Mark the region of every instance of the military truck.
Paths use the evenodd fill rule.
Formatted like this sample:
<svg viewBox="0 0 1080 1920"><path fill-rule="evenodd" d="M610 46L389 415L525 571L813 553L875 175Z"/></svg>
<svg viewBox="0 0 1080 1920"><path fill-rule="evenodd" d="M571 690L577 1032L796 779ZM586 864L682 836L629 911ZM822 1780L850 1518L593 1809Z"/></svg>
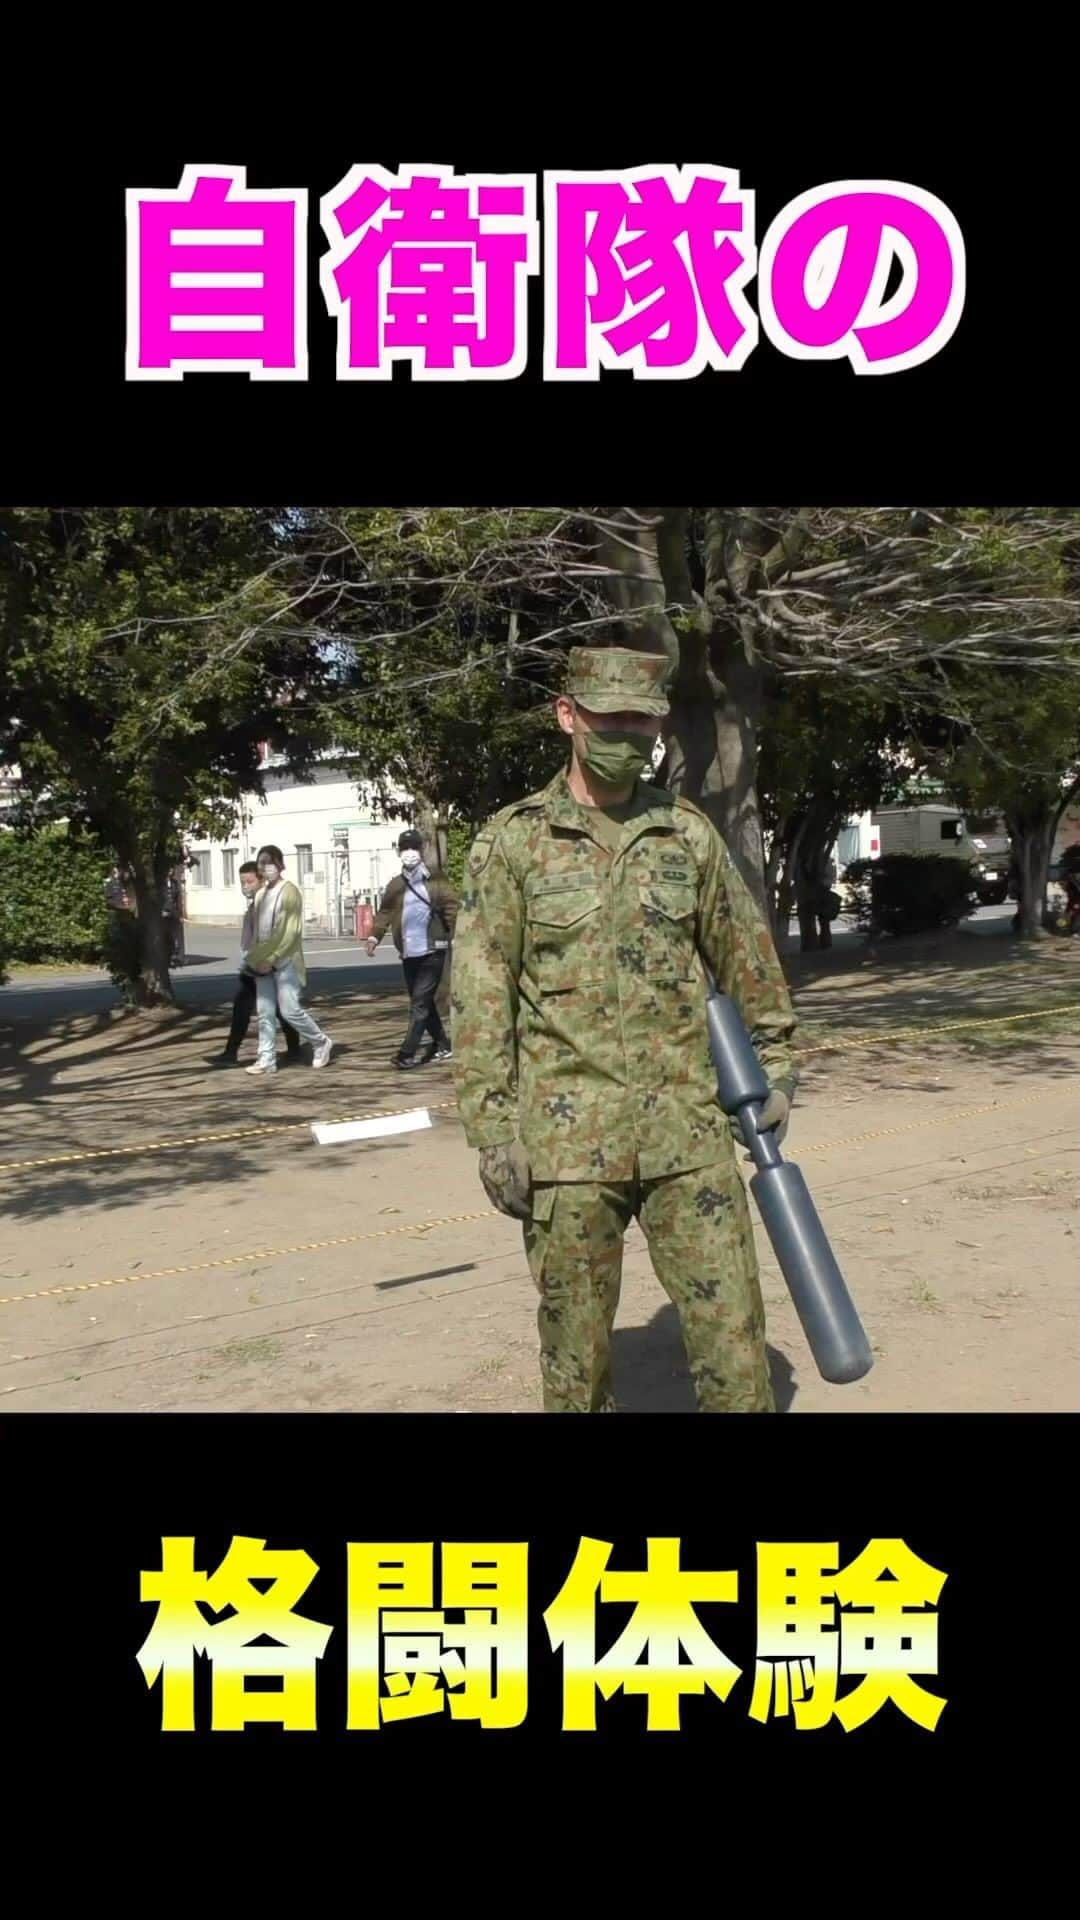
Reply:
<svg viewBox="0 0 1080 1920"><path fill-rule="evenodd" d="M971 835L963 811L944 804L929 804L919 807L878 808L874 819L880 833L880 853L945 854L964 860L972 868L972 884L982 904L1000 904L1007 898L1010 872L1009 836L996 834Z"/></svg>

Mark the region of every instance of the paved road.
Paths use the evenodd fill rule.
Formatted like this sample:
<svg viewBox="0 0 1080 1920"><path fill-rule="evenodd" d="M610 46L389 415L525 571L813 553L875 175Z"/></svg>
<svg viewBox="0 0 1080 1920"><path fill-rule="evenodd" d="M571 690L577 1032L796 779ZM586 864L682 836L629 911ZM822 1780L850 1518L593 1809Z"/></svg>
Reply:
<svg viewBox="0 0 1080 1920"><path fill-rule="evenodd" d="M121 1003L121 997L106 976L95 970L84 969L47 976L14 976L10 984L0 988L0 1029L18 1022L41 1022L55 1018L97 1014ZM229 1003L235 990L239 932L231 927L187 926L188 963L173 975L176 996L182 1004L203 1008ZM400 964L388 940L371 960L355 941L315 936L305 948L312 997L357 986L378 992L401 984ZM980 936L1003 935L1015 909L1011 903L981 909L964 926ZM834 946L856 950L862 940L845 916L834 926ZM793 924L794 945L797 949L797 925Z"/></svg>
<svg viewBox="0 0 1080 1920"><path fill-rule="evenodd" d="M97 1014L122 1003L120 994L99 970L82 969L45 976L13 976L9 985L0 988L0 1027L23 1021L38 1022L52 1018ZM200 1009L229 1003L235 991L238 963L238 932L231 927L187 926L186 931L187 963L171 975L178 1001ZM378 991L401 980L400 964L391 943L385 943L371 960L355 940L338 941L316 936L305 948L312 997L358 985Z"/></svg>
<svg viewBox="0 0 1080 1920"><path fill-rule="evenodd" d="M999 905L981 907L969 918L961 923L961 931L973 933L981 937L1004 937L1016 911L1015 903L1010 901ZM855 950L863 944L863 936L856 931L854 920L849 915L842 915L833 925L833 945L842 950ZM798 922L794 919L791 924L788 951L798 951Z"/></svg>

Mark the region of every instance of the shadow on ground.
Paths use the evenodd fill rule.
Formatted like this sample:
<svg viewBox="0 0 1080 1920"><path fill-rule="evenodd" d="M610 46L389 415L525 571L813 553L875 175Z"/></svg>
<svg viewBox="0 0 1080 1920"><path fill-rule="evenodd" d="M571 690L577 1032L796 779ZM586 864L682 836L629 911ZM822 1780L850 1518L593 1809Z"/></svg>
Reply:
<svg viewBox="0 0 1080 1920"><path fill-rule="evenodd" d="M311 1151L310 1122L448 1101L453 1091L447 1068L430 1067L405 1076L392 1074L390 1061L401 1034L403 1003L397 996L366 1010L362 1027L347 1027L346 1016L356 1011L355 996L341 995L326 1024L337 1036L334 1057L325 1073L312 1073L309 1054L270 1080L253 1080L240 1070L218 1072L211 1064L223 1041L219 1022L187 1011L158 1020L112 1013L34 1030L6 1049L3 1096L0 1100L0 1162L121 1147L136 1149L116 1157L0 1170L0 1217L30 1219L72 1209L140 1206L149 1201L186 1205L197 1188L241 1180L268 1152L263 1138L242 1136L244 1128L285 1128L269 1138L280 1153ZM401 1142L375 1139L357 1147L356 1160L404 1149ZM163 1151L152 1151L151 1143L164 1139L178 1144ZM253 1030L243 1057L254 1057Z"/></svg>
<svg viewBox="0 0 1080 1920"><path fill-rule="evenodd" d="M963 932L882 942L854 956L849 952L785 955L784 962L799 1019L803 1080L807 1088L842 1065L857 1062L867 1085L888 1093L892 1084L938 1094L949 1092L950 1064L978 1055L1003 1069L1022 1065L1048 1080L1075 1075L1075 1053L1064 1050L1074 1041L1080 946L1075 942L1017 943L1005 925L1003 936L978 937ZM849 1045L899 1030L914 1030L908 1038L852 1050ZM1056 1008L1049 1020L1009 1019Z"/></svg>
<svg viewBox="0 0 1080 1920"><path fill-rule="evenodd" d="M68 1079L67 1098L77 1082L80 1101L105 1089L113 1101L125 1089L137 1089L141 1079L170 1086L173 1095L184 1098L189 1080L203 1077L211 1059L223 1049L229 1030L229 1014L183 1006L150 1016L116 1006L92 1015L74 1015L18 1024L0 1034L0 1059L4 1068L0 1115L23 1102L38 1103L52 1095L61 1076ZM358 993L355 986L310 996L306 1003L335 1039L335 1056L354 1049L335 1032L335 1022L354 1017L371 998L386 1001L378 1011L375 1030L368 1043L377 1058L383 1048L386 1063L408 1020L405 997L385 992ZM257 1026L253 1017L248 1030L244 1058L247 1063L255 1058Z"/></svg>
<svg viewBox="0 0 1080 1920"><path fill-rule="evenodd" d="M1048 1003L1073 992L1080 962L1080 943L1050 939L1020 943L1006 932L986 938L962 931L885 940L853 949L783 954L784 968L794 994L800 999L803 1017L843 1023L857 1004L860 1027L902 1023L898 1015L918 1014L930 1019L964 1018L961 1003L978 1000L982 1005L968 1012L1003 1013L1029 1004L1041 988Z"/></svg>
<svg viewBox="0 0 1080 1920"><path fill-rule="evenodd" d="M670 1304L661 1307L646 1327L616 1328L612 1336L612 1366L618 1411L657 1413L663 1412L694 1413L696 1408L677 1312ZM793 1368L785 1356L770 1345L768 1355L777 1412L789 1411L796 1393Z"/></svg>
<svg viewBox="0 0 1080 1920"><path fill-rule="evenodd" d="M251 1158L252 1142L216 1145L211 1159L207 1148L201 1161L190 1155L177 1164L177 1155L133 1156L122 1161L85 1163L84 1168L35 1169L9 1176L10 1182L0 1193L0 1218L7 1220L47 1219L65 1210L105 1210L157 1203L183 1209L188 1206L192 1192L207 1185L215 1194L265 1168ZM408 1151L408 1141L376 1138L354 1144L353 1168L384 1155ZM298 1134L301 1152L311 1146L310 1135Z"/></svg>
<svg viewBox="0 0 1080 1920"><path fill-rule="evenodd" d="M118 1158L0 1172L0 1214L29 1220L62 1209L136 1206L148 1200L185 1205L194 1189L242 1177L267 1151L253 1139L212 1140L206 1136L265 1125L288 1129L272 1137L279 1148L303 1140L308 1121L452 1101L451 1075L442 1068L402 1077L390 1067L408 1017L399 968L383 972L312 968L310 1006L337 1044L327 1074L312 1074L306 1063L261 1084L240 1073L216 1073L210 1061L224 1043L234 980L208 981L225 1004L184 1007L158 1019L110 1010L21 1022L0 1035L0 1162L123 1147L138 1149ZM893 942L859 956L836 952L787 958L802 1030L803 1097L832 1085L886 1094L896 1088L945 1102L952 1096L955 1069L980 1055L1005 1078L1019 1067L1037 1083L1073 1078L1076 1068L1073 1028L1060 1020L999 1025L848 1050L808 1051L826 1040L854 1041L903 1026L927 1027L1077 1003L1080 943L1047 941L1025 948L1006 937L959 936ZM193 1133L205 1138L177 1153L145 1152L146 1143ZM254 1055L254 1022L243 1058ZM364 1157L388 1148L371 1143Z"/></svg>

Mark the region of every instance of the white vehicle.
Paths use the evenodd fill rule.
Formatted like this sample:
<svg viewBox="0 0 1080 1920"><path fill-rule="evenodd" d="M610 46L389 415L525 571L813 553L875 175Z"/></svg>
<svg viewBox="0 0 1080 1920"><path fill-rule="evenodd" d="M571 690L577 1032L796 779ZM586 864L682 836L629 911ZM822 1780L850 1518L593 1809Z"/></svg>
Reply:
<svg viewBox="0 0 1080 1920"><path fill-rule="evenodd" d="M1010 872L1010 849L1007 835L973 835L969 833L965 817L959 809L942 804L928 804L920 807L881 808L877 816L883 853L942 854L963 860L972 869L972 884L982 904L1000 904L1007 898Z"/></svg>
<svg viewBox="0 0 1080 1920"><path fill-rule="evenodd" d="M975 845L967 833L965 817L959 809L940 804L929 804L917 807L885 807L877 810L876 819L880 834L880 850L883 855L898 853L927 854L948 854L971 861L976 853Z"/></svg>

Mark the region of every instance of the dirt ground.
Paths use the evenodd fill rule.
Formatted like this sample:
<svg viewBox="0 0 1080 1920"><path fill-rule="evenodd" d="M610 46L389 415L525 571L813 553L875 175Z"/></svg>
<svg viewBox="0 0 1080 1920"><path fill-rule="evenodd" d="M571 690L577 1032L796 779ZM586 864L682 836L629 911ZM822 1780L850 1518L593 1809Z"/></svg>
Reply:
<svg viewBox="0 0 1080 1920"><path fill-rule="evenodd" d="M516 1225L490 1212L456 1114L448 1069L396 1075L388 1063L402 1026L403 1000L350 987L315 1007L340 1045L326 1072L298 1066L267 1082L207 1068L221 1040L222 1013L148 1022L120 1015L14 1030L0 1061L0 1403L9 1411L537 1411L535 1301ZM876 1352L873 1373L855 1386L832 1388L820 1380L756 1215L777 1402L783 1411L1075 1411L1080 1404L1080 1141L1078 943L1046 943L1034 952L961 934L946 940L794 959L790 965L807 1053L786 1155L802 1165ZM677 1325L635 1226L629 1235L614 1352L617 1394L626 1411L690 1411L693 1404ZM428 1105L432 1130L365 1144L316 1147L310 1122ZM945 1032L944 1026L1050 1007L1066 1009L1056 1018ZM130 1153L21 1167L10 1163L120 1149ZM910 1027L936 1029L896 1042L878 1036Z"/></svg>

